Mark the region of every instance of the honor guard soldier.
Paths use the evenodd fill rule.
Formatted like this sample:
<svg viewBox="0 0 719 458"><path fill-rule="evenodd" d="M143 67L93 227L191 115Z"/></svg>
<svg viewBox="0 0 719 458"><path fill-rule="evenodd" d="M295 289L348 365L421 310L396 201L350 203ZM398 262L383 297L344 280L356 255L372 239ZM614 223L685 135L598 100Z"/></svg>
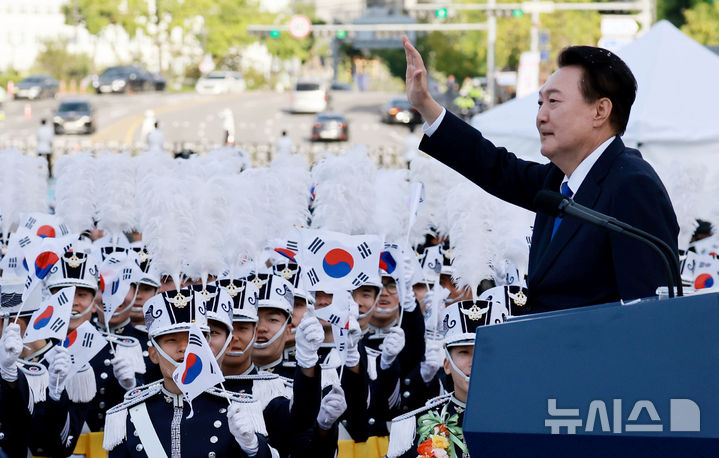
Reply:
<svg viewBox="0 0 719 458"><path fill-rule="evenodd" d="M149 357L148 346L149 339L147 334L142 307L147 300L157 294L160 284L159 274L152 267L152 259L144 242L138 241L130 244L133 251L137 254L139 266L142 274L136 286L136 293L135 300L130 313L130 317L131 323L134 329L132 336L137 338L142 347L142 353L145 361L146 371L144 378L146 382L151 382L162 378L159 368L156 364L152 363Z"/></svg>
<svg viewBox="0 0 719 458"><path fill-rule="evenodd" d="M444 371L453 380L454 392L443 395L429 401L426 406L399 416L392 421L389 448L387 454L388 458L405 457L421 457L446 456L469 457L462 431L473 358L476 331L478 327L500 323L506 320L509 314L504 301L504 287L497 287L484 293L480 299L457 302L447 306L443 322L445 347Z"/></svg>
<svg viewBox="0 0 719 458"><path fill-rule="evenodd" d="M173 372L185 359L194 356L185 354L188 346L188 334L192 326L199 326L203 333L210 334L203 301L198 299L193 290L187 288L159 293L143 305L150 343L150 357L162 370L163 380L133 391L123 402L108 411L103 445L111 457L147 456L152 457L223 457L227 456L250 457L268 457L272 454L265 435L265 427L258 402L248 395L233 394L221 389L212 388L200 394L189 404L173 379ZM202 370L209 371L208 367L202 368L187 366L186 371L197 370L196 377L202 377Z"/></svg>
<svg viewBox="0 0 719 458"><path fill-rule="evenodd" d="M145 371L139 341L133 337L108 334L105 329L103 335L109 342L90 361L86 369L80 371L68 380L66 388L72 402L87 403L84 407L84 420L92 433L102 431L105 421L105 412L112 406L122 401L125 392L137 386L137 374ZM99 268L90 255L84 251L82 243L78 241L74 246L66 251L46 279L46 285L52 294L65 287L76 286L75 299L68 332L72 332L85 322L91 319L93 312L98 312L94 300L99 284ZM127 307L127 298L120 307Z"/></svg>

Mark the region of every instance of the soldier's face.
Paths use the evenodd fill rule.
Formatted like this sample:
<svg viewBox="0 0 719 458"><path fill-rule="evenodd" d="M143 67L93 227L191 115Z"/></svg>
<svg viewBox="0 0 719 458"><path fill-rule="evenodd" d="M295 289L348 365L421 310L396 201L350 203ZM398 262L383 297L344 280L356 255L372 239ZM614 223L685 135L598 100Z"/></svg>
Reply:
<svg viewBox="0 0 719 458"><path fill-rule="evenodd" d="M110 326L113 327L122 324L130 316L131 310L131 305L135 296L135 285L131 285L122 304L118 308L116 312L110 319ZM101 311L102 305L102 297L99 292L95 297L95 304L96 310ZM98 313L98 318L100 322L104 323L104 313Z"/></svg>
<svg viewBox="0 0 719 458"><path fill-rule="evenodd" d="M135 302L132 308L130 315L133 324L138 325L144 325L144 315L142 311L142 307L147 300L156 294L157 288L146 284L140 283L137 287L137 294L135 298Z"/></svg>
<svg viewBox="0 0 719 458"><path fill-rule="evenodd" d="M68 333L73 331L83 323L89 320L96 309L94 303L95 291L87 288L77 287L75 293L70 323L69 322ZM91 308L89 312L87 308Z"/></svg>
<svg viewBox="0 0 719 458"><path fill-rule="evenodd" d="M213 320L207 320L210 328L210 334L209 343L214 355L218 356L227 339L228 335L228 331L224 324L220 322ZM219 358L220 361L223 358Z"/></svg>
<svg viewBox="0 0 719 458"><path fill-rule="evenodd" d="M306 300L300 297L296 296L294 298L294 306L293 310L292 319L288 326L290 329L291 333L286 342L286 347L294 346L295 342L295 335L292 331L298 327L307 309L307 305Z"/></svg>
<svg viewBox="0 0 719 458"><path fill-rule="evenodd" d="M283 312L277 309L267 308L260 308L258 311L258 318L256 342L259 344L266 343L282 330L282 327L286 321L287 317ZM256 346L253 350L253 359L258 358L262 360L269 358L279 358L285 346L285 343L290 333L289 326L284 329L283 334L278 337L274 342L265 348L258 348Z"/></svg>
<svg viewBox="0 0 719 458"><path fill-rule="evenodd" d="M253 353L252 345L254 342L254 337L256 324L251 322L233 322L233 331L232 340L229 347L229 352L245 352L241 358L247 358Z"/></svg>
<svg viewBox="0 0 719 458"><path fill-rule="evenodd" d="M375 287L366 285L355 289L352 293L352 298L358 305L359 314L367 314L374 304L378 297L379 290ZM371 314L359 320L360 327L364 330L369 322Z"/></svg>
<svg viewBox="0 0 719 458"><path fill-rule="evenodd" d="M474 345L464 345L449 348L449 353L455 364L465 375L470 376L474 349ZM465 398L459 400L466 400L466 395L469 386L469 382L452 368L448 360L445 358L444 367L445 373L451 376L455 386L455 390L461 395L463 393Z"/></svg>
<svg viewBox="0 0 719 458"><path fill-rule="evenodd" d="M185 351L188 344L188 331L182 331L173 333L162 335L155 338L156 344L171 358L177 363L181 363L184 359ZM175 367L172 363L160 355L154 347L149 347L148 351L151 361L159 366L164 379L173 383L172 378Z"/></svg>
<svg viewBox="0 0 719 458"><path fill-rule="evenodd" d="M440 286L449 290L450 293L447 299L450 303L455 302L459 300L471 300L471 291L457 288L456 284L452 280L451 275L440 275Z"/></svg>
<svg viewBox="0 0 719 458"><path fill-rule="evenodd" d="M317 291L315 295L315 308L319 309L331 305L333 296L331 293L327 293L323 291Z"/></svg>

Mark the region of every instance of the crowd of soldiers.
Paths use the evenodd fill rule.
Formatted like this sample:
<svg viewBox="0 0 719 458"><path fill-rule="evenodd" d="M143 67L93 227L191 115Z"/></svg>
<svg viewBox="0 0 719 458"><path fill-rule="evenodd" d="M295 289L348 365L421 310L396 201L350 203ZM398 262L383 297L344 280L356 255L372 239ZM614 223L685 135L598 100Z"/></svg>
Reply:
<svg viewBox="0 0 719 458"><path fill-rule="evenodd" d="M276 232L255 211L288 213L275 202L295 201L302 225L359 234L368 231L359 222L376 215L392 215L392 206L379 214L373 204L367 212L349 199L372 167L361 151L326 159L311 171L287 167L288 175L262 175L271 171L208 167L215 174L275 181L252 196L234 196L241 201L277 193L240 216L231 229L244 255L224 239L213 245L220 235L202 224L190 239L203 250L170 243L173 227L160 225L182 213L164 194L130 225L112 218L125 210L112 206L113 193L96 200L83 227L81 206L68 203L87 168L79 164L80 158L62 158L57 167L55 214L31 213L3 214L4 246L1 287L2 338L0 348L0 449L8 456L70 456L82 447L86 456L217 457L232 456L397 456L426 457L469 456L462 434L476 329L522 312L526 297L519 269L499 253L483 251L484 259L463 259L459 252L478 257L470 244L495 231L492 237L505 236L497 227L474 228L478 237L468 236L471 226L443 230L431 213L447 203L428 194L420 197L426 208L406 208L395 232L409 240L408 227L417 226L418 243L399 243L390 262L382 256L375 274L345 291L324 291L309 286L301 256L269 237ZM193 379L206 376L214 366L189 349L208 344L225 381L191 397L182 388ZM65 290L73 294L68 322L62 336L30 340L40 328L53 327L63 301L57 299ZM338 346L333 322L324 312L341 299L349 304L349 313L340 325L347 338ZM74 344L92 347L92 335L104 342L86 363ZM142 184L138 165L132 206L150 198ZM410 177L405 170L396 182L404 194L395 200L406 203ZM200 207L192 207L196 218L204 218L202 189L189 190ZM358 213L350 226L342 227L342 210ZM450 176L417 160L428 176ZM304 177L295 186L302 196L287 196L294 177ZM211 262L213 247L220 247L220 263ZM108 179L95 185L122 191ZM51 262L37 253L44 250L56 254ZM182 182L179 187L201 186L202 181ZM384 241L391 240L392 231L384 226ZM427 177L423 192L435 190ZM193 330L197 328L206 342L198 342ZM41 160L35 164L41 173L46 164ZM334 188L343 182L348 187L343 192ZM203 168L199 158L190 166ZM162 187L179 192L167 182ZM102 160L86 157L87 164ZM456 232L456 244L447 238ZM354 179L341 170L354 171Z"/></svg>

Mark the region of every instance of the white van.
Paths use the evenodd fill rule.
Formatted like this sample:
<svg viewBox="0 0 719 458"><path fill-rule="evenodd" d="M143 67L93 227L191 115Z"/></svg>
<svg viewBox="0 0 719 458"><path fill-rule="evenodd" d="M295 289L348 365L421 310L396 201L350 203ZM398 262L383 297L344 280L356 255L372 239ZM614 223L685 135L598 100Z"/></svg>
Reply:
<svg viewBox="0 0 719 458"><path fill-rule="evenodd" d="M308 79L300 78L296 83L291 94L290 107L290 111L294 113L318 113L326 110L328 102L328 91L326 82L318 79Z"/></svg>

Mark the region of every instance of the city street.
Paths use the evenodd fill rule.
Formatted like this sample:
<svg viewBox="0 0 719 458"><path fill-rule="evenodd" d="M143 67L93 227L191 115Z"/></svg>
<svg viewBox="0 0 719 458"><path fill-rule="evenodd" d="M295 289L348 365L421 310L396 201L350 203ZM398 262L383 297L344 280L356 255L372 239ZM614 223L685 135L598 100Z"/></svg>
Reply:
<svg viewBox="0 0 719 458"><path fill-rule="evenodd" d="M408 128L398 125L387 125L380 122L379 109L394 93L343 91L331 92L330 109L344 113L349 121L349 143L312 145L309 138L315 114L291 114L288 109L291 94L265 91L249 91L238 94L208 96L194 93L143 93L124 95L67 95L62 98L84 98L90 100L96 111L96 132L91 135L58 135L55 141L57 148L69 150L88 149L100 149L142 151L144 147L144 140L140 135L147 110L153 111L165 136L166 147L174 152L186 148L198 151L205 151L223 140L222 118L220 112L229 108L234 115L237 145L271 146L283 130L287 131L296 148L305 151L335 150L348 144L364 144L372 150L399 151ZM30 149L34 148L36 130L42 118L51 119L59 100L25 101L7 101L5 105L6 120L0 123L0 146L14 146ZM27 105L31 110L31 118L26 120Z"/></svg>

